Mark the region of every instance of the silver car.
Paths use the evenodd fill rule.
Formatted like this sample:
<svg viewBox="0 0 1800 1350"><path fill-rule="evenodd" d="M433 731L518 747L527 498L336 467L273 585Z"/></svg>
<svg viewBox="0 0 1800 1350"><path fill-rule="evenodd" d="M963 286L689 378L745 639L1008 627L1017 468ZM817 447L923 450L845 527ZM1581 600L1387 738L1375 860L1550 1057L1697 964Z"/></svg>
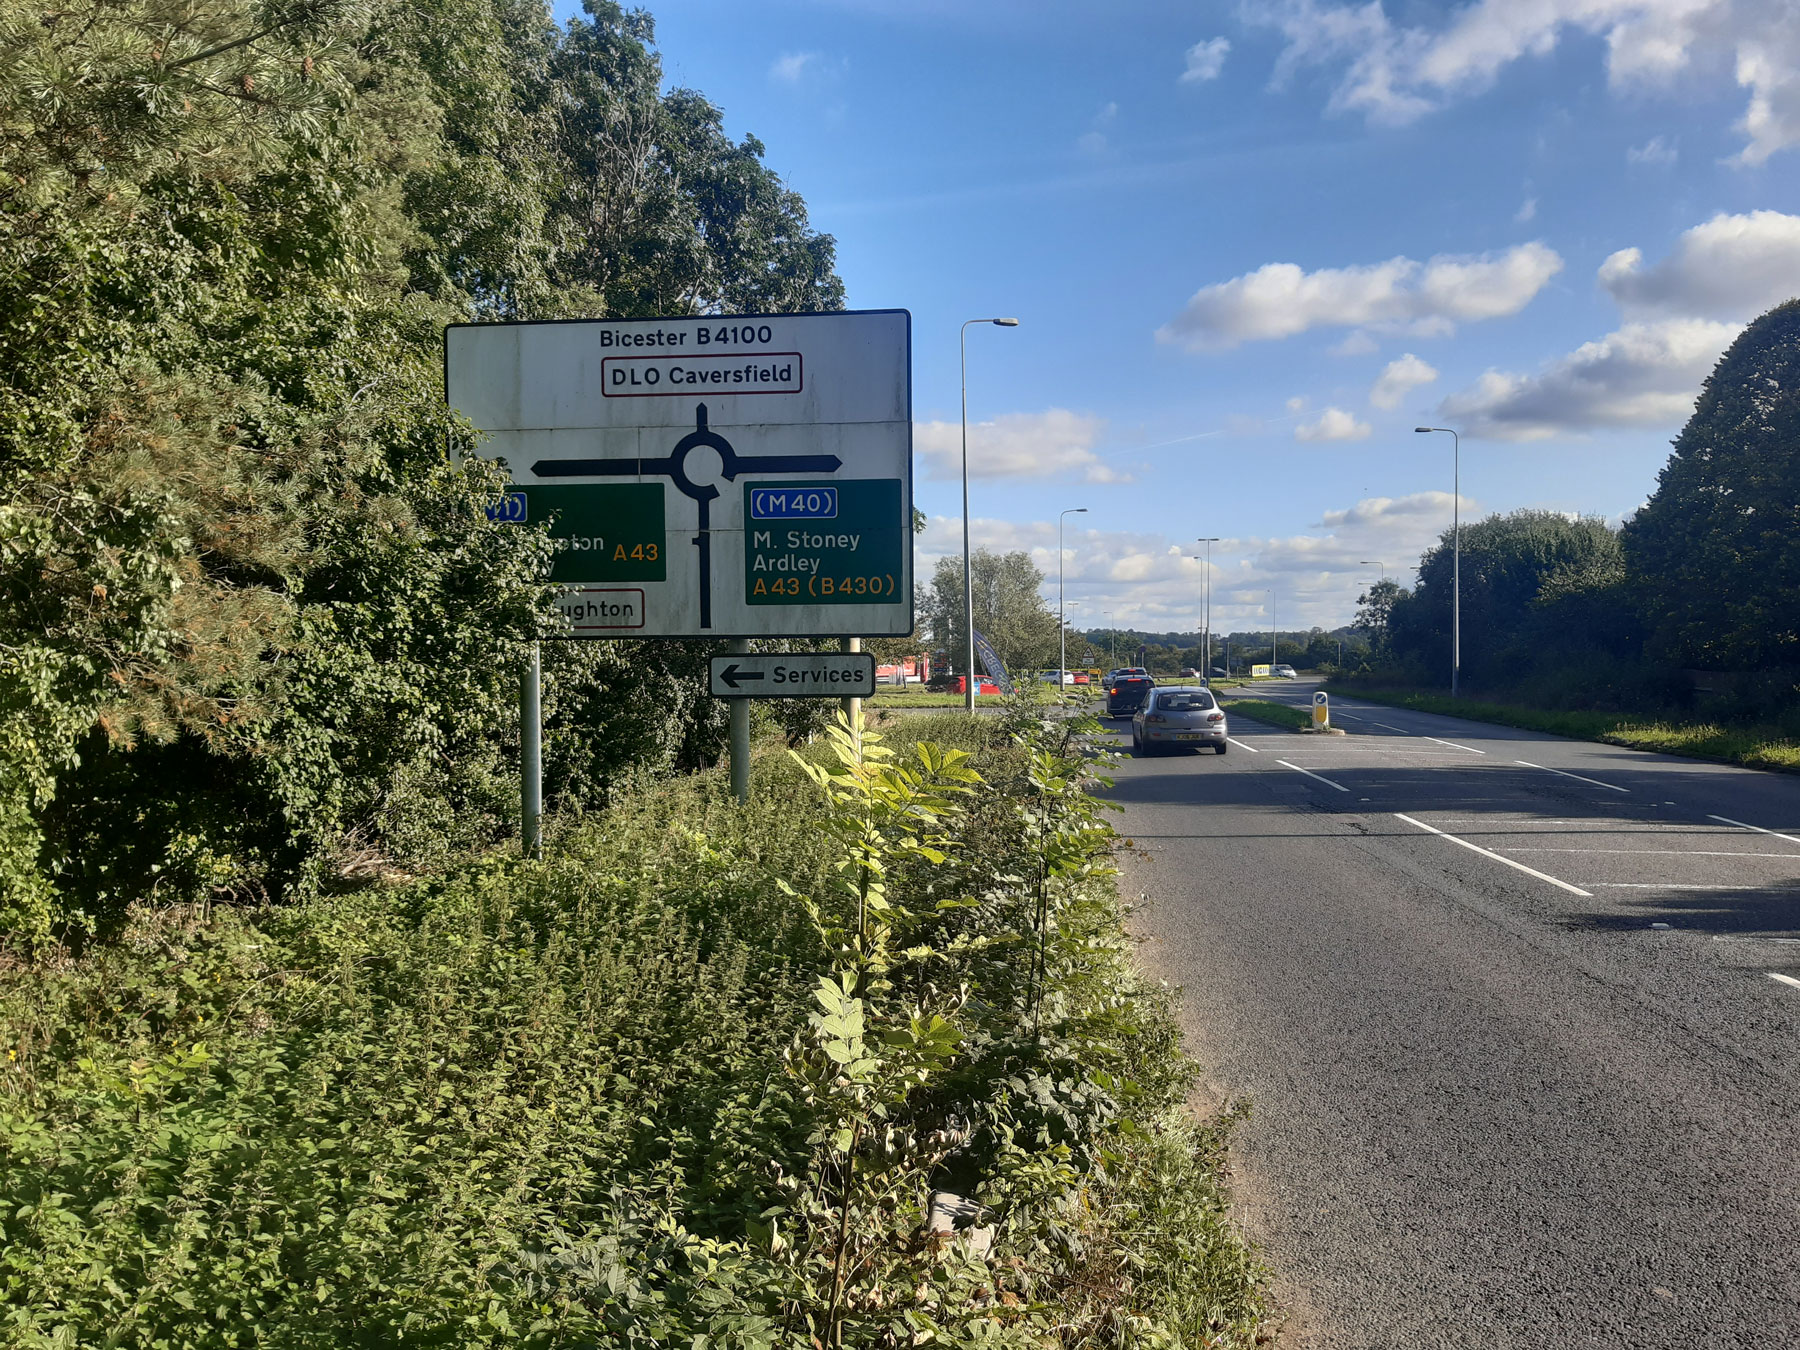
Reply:
<svg viewBox="0 0 1800 1350"><path fill-rule="evenodd" d="M1139 755L1151 755L1166 749L1211 747L1218 755L1228 751L1228 728L1226 716L1208 689L1197 687L1165 687L1153 689L1133 718L1133 749Z"/></svg>

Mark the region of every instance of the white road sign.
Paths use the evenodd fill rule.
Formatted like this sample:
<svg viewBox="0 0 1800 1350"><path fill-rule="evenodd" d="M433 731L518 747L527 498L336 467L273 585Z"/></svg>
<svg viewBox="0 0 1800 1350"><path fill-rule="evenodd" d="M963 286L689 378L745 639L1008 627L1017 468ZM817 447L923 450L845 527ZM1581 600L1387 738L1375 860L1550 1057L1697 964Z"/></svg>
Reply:
<svg viewBox="0 0 1800 1350"><path fill-rule="evenodd" d="M741 654L713 657L710 662L710 687L712 695L720 698L743 697L873 697L875 690L875 665L872 653L812 653Z"/></svg>
<svg viewBox="0 0 1800 1350"><path fill-rule="evenodd" d="M812 314L451 325L445 333L446 397L485 434L478 453L505 462L513 487L490 513L497 523L548 520L559 548L552 578L568 587L559 603L575 636L692 637L899 635L912 630L910 314L893 310Z"/></svg>

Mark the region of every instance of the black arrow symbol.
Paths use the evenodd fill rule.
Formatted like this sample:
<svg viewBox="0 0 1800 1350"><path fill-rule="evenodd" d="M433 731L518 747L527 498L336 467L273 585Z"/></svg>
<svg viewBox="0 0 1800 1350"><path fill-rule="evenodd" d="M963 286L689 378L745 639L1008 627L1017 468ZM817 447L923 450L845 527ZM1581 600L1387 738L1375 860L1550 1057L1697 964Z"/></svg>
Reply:
<svg viewBox="0 0 1800 1350"><path fill-rule="evenodd" d="M765 677L765 673L744 671L734 663L720 672L720 679L734 690L738 688L741 681L762 681Z"/></svg>

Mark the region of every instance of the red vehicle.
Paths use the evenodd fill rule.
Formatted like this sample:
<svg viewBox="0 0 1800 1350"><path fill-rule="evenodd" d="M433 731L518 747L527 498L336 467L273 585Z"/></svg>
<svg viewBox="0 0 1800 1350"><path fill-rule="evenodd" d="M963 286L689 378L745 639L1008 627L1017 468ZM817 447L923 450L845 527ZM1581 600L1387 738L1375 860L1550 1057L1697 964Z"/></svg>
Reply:
<svg viewBox="0 0 1800 1350"><path fill-rule="evenodd" d="M1000 691L998 685L986 678L981 678L976 692L980 695L998 695ZM957 693L967 693L967 678L963 676L952 676L948 682L950 692Z"/></svg>

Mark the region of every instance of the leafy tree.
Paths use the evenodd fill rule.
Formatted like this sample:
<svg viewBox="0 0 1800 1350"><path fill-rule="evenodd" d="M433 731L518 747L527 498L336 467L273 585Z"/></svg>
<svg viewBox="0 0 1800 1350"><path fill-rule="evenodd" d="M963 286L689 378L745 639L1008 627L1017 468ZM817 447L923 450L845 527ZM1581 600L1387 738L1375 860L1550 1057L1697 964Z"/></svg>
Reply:
<svg viewBox="0 0 1800 1350"><path fill-rule="evenodd" d="M50 12L0 0L0 479L0 930L102 922L133 898L279 893L377 867L417 867L509 828L520 648L547 616L542 534L485 521L497 480L481 461L445 454L469 445L441 395L440 327L464 317L836 306L831 239L809 230L802 205L693 91L664 91L647 19L598 1L565 30L520 0L355 0L81 1ZM693 765L716 753L723 720L702 697L703 645L566 643L552 649L550 792L585 801L632 764Z"/></svg>
<svg viewBox="0 0 1800 1350"><path fill-rule="evenodd" d="M1358 597L1353 627L1366 635L1374 653L1384 653L1387 647L1390 623L1395 606L1411 595L1396 582L1383 578Z"/></svg>
<svg viewBox="0 0 1800 1350"><path fill-rule="evenodd" d="M1000 554L980 548L972 556L973 604L975 625L1012 675L1054 665L1058 651L1058 620L1040 595L1044 577L1025 551ZM921 616L935 648L948 652L958 670L967 649L967 630L964 621L964 588L961 558L947 557L939 559L930 586L920 597Z"/></svg>
<svg viewBox="0 0 1800 1350"><path fill-rule="evenodd" d="M1800 592L1800 301L1790 301L1761 316L1738 337L1710 375L1649 500L1624 529L1624 548L1649 626L1652 651L1672 664L1724 669L1800 666L1800 615L1794 600Z"/></svg>
<svg viewBox="0 0 1800 1350"><path fill-rule="evenodd" d="M1545 650L1564 652L1587 641L1584 633L1562 631L1541 621L1540 604L1584 586L1607 584L1621 576L1622 556L1617 534L1604 521L1539 510L1525 510L1491 517L1462 528L1462 668L1467 679L1496 681L1536 661ZM1453 539L1447 530L1439 543L1422 556L1417 590L1394 598L1388 612L1389 642L1394 655L1434 681L1449 668L1452 627Z"/></svg>

